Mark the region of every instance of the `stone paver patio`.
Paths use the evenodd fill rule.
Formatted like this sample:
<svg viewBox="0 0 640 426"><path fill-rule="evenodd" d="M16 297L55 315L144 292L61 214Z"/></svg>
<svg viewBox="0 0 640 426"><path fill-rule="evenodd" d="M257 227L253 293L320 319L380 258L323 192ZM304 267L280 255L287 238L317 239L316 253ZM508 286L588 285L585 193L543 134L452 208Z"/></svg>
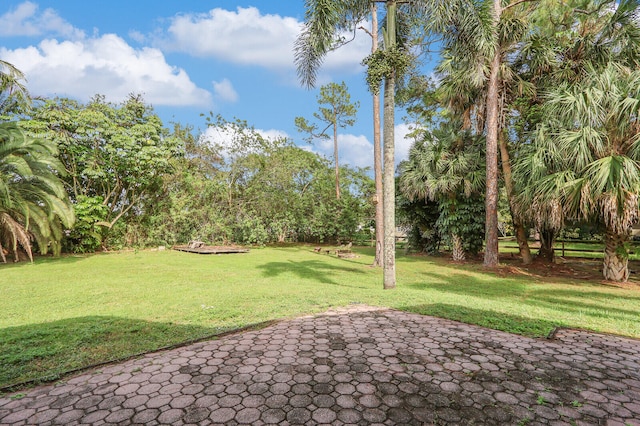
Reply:
<svg viewBox="0 0 640 426"><path fill-rule="evenodd" d="M63 383L35 388L22 395L0 398L0 425L144 424L153 425L265 424L406 425L454 424L525 425L640 425L640 341L573 330L560 330L552 340L528 338L431 317L358 305L322 315L285 321L258 331L247 332L147 356L73 377Z"/></svg>

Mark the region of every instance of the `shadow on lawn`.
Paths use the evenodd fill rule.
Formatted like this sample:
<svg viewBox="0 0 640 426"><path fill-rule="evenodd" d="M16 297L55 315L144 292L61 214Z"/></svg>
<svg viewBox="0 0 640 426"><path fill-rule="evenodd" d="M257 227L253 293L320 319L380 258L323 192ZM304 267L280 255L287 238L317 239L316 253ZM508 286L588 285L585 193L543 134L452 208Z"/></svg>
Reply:
<svg viewBox="0 0 640 426"><path fill-rule="evenodd" d="M5 269L27 268L32 267L35 265L44 264L58 264L67 265L79 262L97 254L66 254L56 257L49 255L42 256L38 255L34 256L34 263L29 262L28 259L20 262L12 262L10 257L7 263L0 263L0 270Z"/></svg>
<svg viewBox="0 0 640 426"><path fill-rule="evenodd" d="M558 321L554 322L543 319L529 318L486 309L477 309L464 306L437 303L439 304L428 304L412 306L403 306L399 308L404 311L433 316L481 326L497 330L533 337L541 337L548 336L556 327L565 325Z"/></svg>
<svg viewBox="0 0 640 426"><path fill-rule="evenodd" d="M444 274L430 272L425 274L421 282L408 284L409 287L421 290L429 289L457 295L463 299L467 297L474 297L495 301L504 301L561 312L572 313L580 313L593 317L614 318L620 320L638 321L638 310L624 309L624 305L636 304L640 300L640 296L631 295L623 290L614 288L608 289L603 288L595 291L596 286L591 283L574 283L570 289L564 288L535 288L518 279L504 280L478 279L469 275L460 273ZM468 309L460 306L450 305L460 311ZM473 319L471 322L482 323ZM491 324L486 326L494 328ZM571 326L579 326L578 323Z"/></svg>
<svg viewBox="0 0 640 426"><path fill-rule="evenodd" d="M325 284L330 284L355 288L364 288L367 286L347 285L336 281L333 279L341 273L350 273L365 274L362 270L357 268L334 265L324 261L318 260L309 260L303 261L269 262L256 268L263 270L264 277L274 277L291 272L300 278L312 280Z"/></svg>
<svg viewBox="0 0 640 426"><path fill-rule="evenodd" d="M55 380L67 372L96 364L128 358L134 355L159 349L164 347L213 335L225 331L217 329L105 316L89 316L67 319L46 323L25 325L0 329L0 388L28 381L39 382Z"/></svg>

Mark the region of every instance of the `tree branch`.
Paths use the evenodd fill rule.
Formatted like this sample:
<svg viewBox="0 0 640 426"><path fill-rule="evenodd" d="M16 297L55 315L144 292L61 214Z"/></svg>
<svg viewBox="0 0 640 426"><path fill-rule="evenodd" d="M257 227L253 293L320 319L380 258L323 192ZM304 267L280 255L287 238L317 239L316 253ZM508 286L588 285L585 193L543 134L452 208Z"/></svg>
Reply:
<svg viewBox="0 0 640 426"><path fill-rule="evenodd" d="M502 9L502 13L503 12L509 9L518 5L527 2L536 1L538 0L518 0L513 3L508 5Z"/></svg>

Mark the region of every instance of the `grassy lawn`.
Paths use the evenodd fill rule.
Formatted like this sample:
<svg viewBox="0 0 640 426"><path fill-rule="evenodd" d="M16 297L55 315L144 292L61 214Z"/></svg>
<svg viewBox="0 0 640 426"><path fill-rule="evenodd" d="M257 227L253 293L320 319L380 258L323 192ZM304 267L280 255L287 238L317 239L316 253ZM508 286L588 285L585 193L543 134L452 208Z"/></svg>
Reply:
<svg viewBox="0 0 640 426"><path fill-rule="evenodd" d="M640 337L640 287L626 289L578 281L517 276L502 277L484 270L478 264L450 265L446 259L399 255L397 263L398 288L394 291L382 291L382 270L371 268L372 251L358 248L359 258L341 259L313 252L310 246L253 249L249 254L206 256L170 251L146 251L39 259L33 264L0 265L0 387L32 379L50 379L65 371L264 321L326 311L330 307L359 303L390 307L448 318L530 336L544 336L555 326L571 326Z"/></svg>

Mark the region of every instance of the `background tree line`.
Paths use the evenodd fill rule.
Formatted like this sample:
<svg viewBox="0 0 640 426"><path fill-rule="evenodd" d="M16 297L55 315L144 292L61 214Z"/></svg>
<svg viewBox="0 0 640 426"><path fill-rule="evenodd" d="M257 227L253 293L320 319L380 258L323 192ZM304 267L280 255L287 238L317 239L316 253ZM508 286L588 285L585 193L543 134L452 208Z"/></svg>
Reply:
<svg viewBox="0 0 640 426"><path fill-rule="evenodd" d="M212 116L206 117L207 133L198 134L193 128L176 123L169 130L141 96L131 95L121 104L113 104L98 95L86 103L60 98L10 103L1 125L2 207L0 211L3 255L10 254L16 259L36 248L42 252L53 251L88 252L97 250L179 244L198 239L213 244L262 244L280 242L331 242L370 238L371 210L369 200L373 191L373 182L364 171L340 165L341 198L336 198L335 168L322 156L300 148L285 138L273 140L263 137L245 122ZM35 198L36 189L43 193ZM16 83L23 76L16 74ZM23 188L29 182L28 191Z"/></svg>

